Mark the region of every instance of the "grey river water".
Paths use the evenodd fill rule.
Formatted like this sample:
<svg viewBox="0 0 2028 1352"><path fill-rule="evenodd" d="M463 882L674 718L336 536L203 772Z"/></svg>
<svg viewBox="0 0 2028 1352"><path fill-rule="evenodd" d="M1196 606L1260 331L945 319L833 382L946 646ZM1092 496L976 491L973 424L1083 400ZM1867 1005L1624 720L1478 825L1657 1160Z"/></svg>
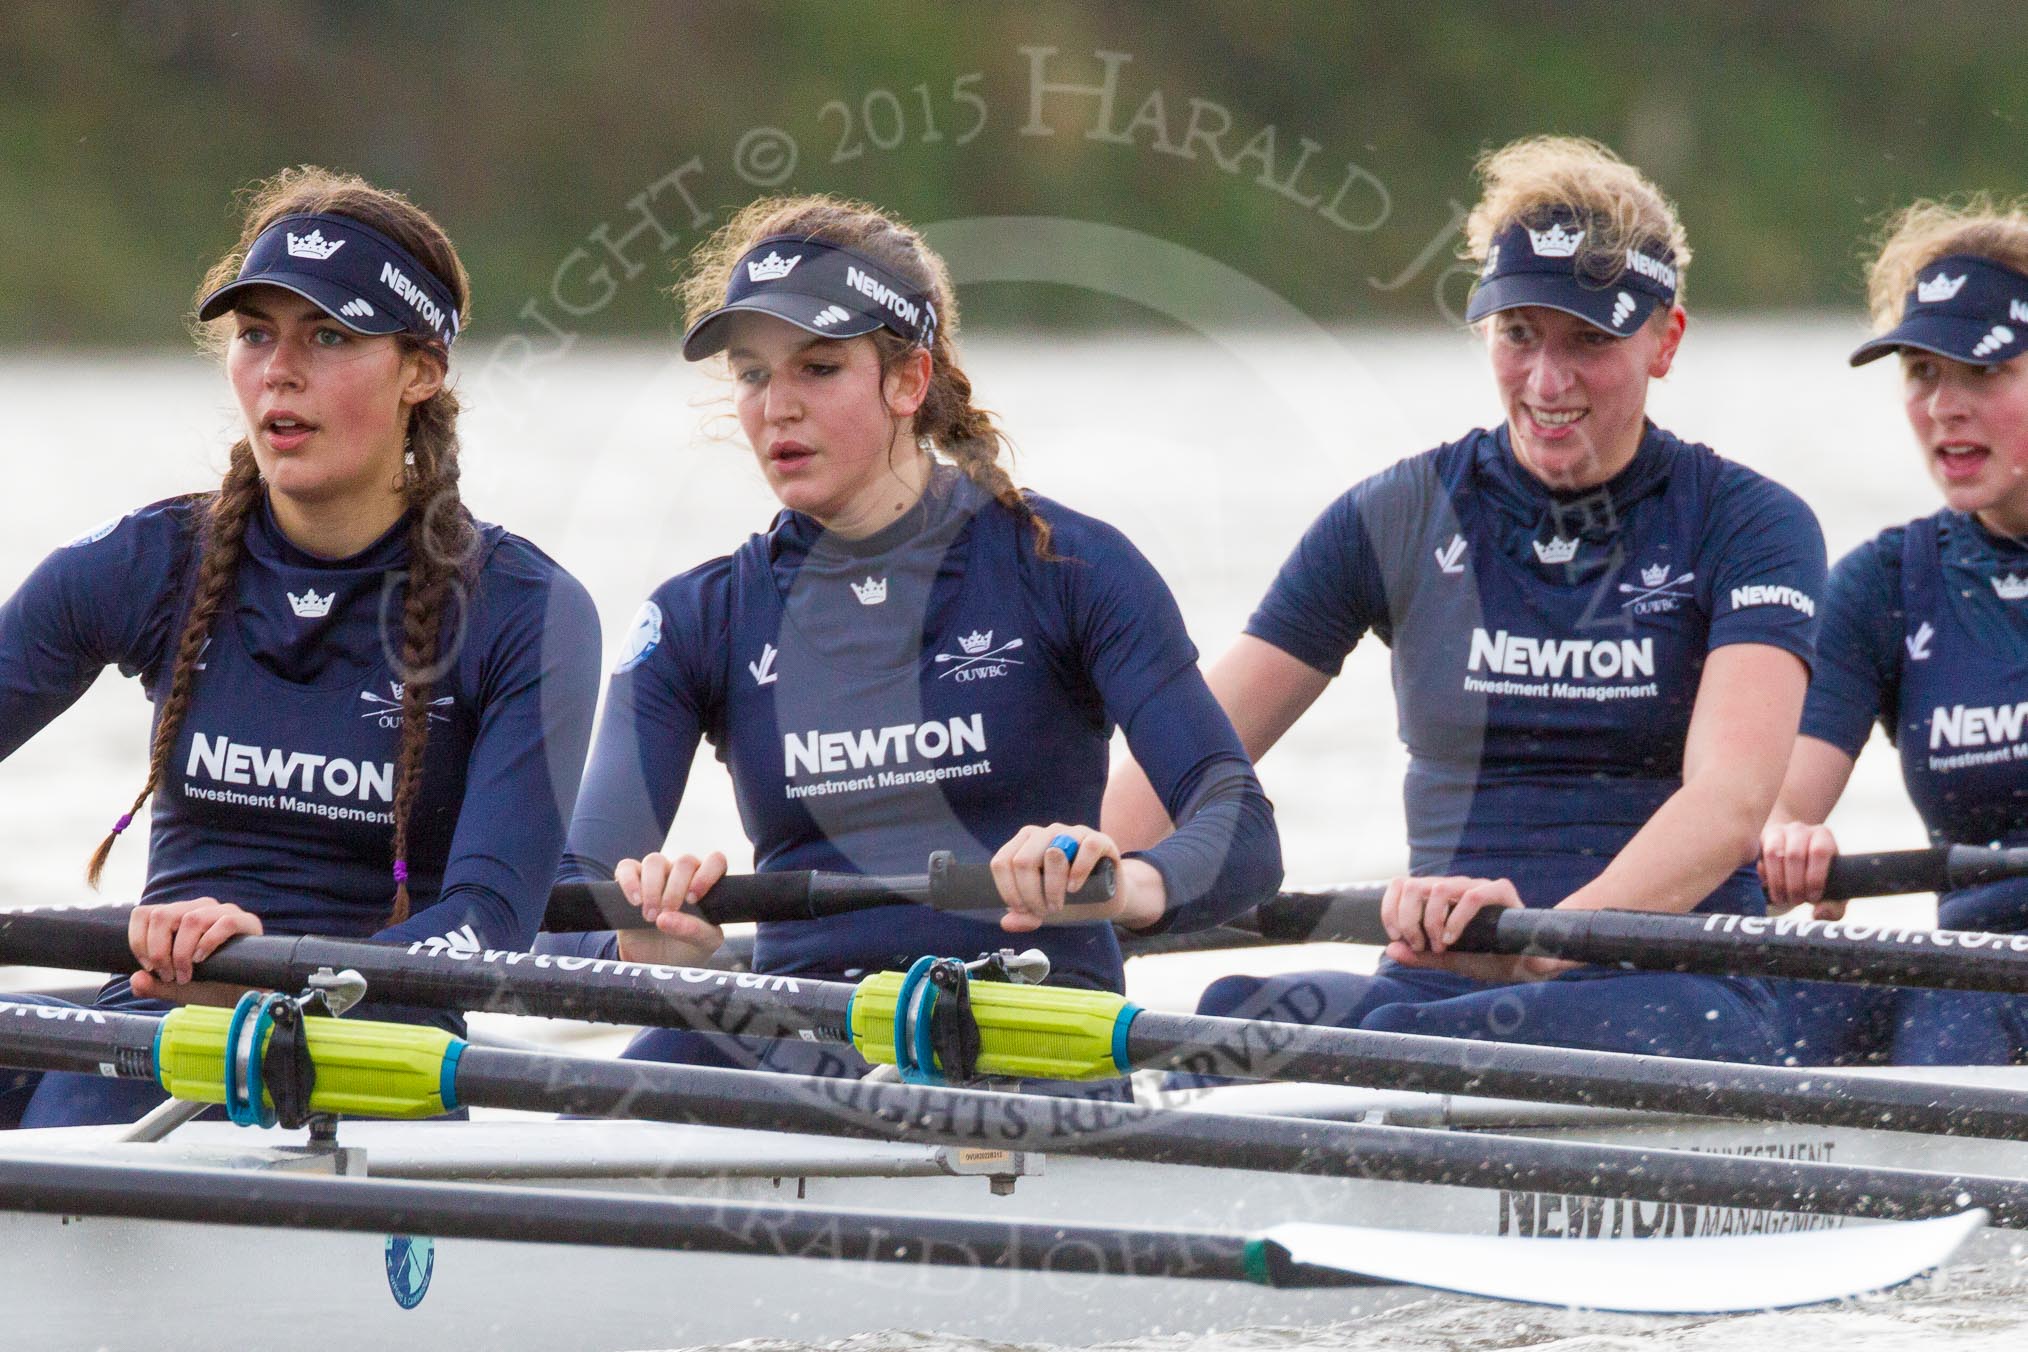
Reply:
<svg viewBox="0 0 2028 1352"><path fill-rule="evenodd" d="M1456 332L1371 330L1292 337L1254 333L1105 335L1067 339L982 335L967 351L980 402L998 412L1019 446L1018 481L1122 527L1169 578L1200 648L1214 654L1229 641L1299 531L1344 486L1398 458L1500 417L1476 340ZM771 500L723 414L723 387L658 347L580 347L529 383L467 379L466 496L475 512L530 537L590 586L612 649L641 598L664 577L729 548L770 519ZM1834 557L1886 524L1932 510L1936 500L1909 441L1890 364L1849 371L1856 319L1768 317L1694 323L1675 372L1650 398L1656 420L1790 485L1818 510ZM197 355L13 355L0 356L0 434L9 473L0 500L0 589L11 590L47 550L136 505L215 482L232 425L223 375ZM1616 1347L1774 1349L1821 1341L1880 1348L2018 1348L2028 1329L2010 1265L1848 1307L1715 1321L1636 1320L1438 1299L1348 1325L1142 1341L1136 1349ZM1401 771L1384 650L1371 643L1261 771L1279 816L1292 884L1384 874L1402 858ZM148 708L134 684L111 675L0 768L0 906L83 902L82 865L101 832L127 805L144 772ZM1876 740L1832 822L1851 849L1900 848L1924 843L1890 753ZM724 772L704 754L671 838L686 849L725 847L738 868L748 862ZM1129 993L1146 1004L1189 1008L1198 985L1236 960L1217 956L1135 961ZM857 1352L942 1352L994 1346L880 1333L846 1344ZM143 876L145 850L132 837L112 856L105 896L132 895ZM1247 954L1245 969L1371 959L1343 950ZM1884 903L1874 914L1921 919L1923 903Z"/></svg>

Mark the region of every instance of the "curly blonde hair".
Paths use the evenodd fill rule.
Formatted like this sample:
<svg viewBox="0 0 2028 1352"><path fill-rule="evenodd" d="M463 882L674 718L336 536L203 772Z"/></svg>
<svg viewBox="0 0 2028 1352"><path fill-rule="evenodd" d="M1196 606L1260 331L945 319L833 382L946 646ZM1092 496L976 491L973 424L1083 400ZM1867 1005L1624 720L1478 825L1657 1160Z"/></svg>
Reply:
<svg viewBox="0 0 2028 1352"><path fill-rule="evenodd" d="M1562 209L1592 220L1578 263L1585 274L1610 280L1624 270L1626 251L1664 246L1674 255L1679 303L1683 297L1692 253L1674 205L1652 181L1604 145L1588 138L1544 135L1524 138L1483 154L1474 168L1483 192L1466 220L1464 258L1482 264L1496 234L1508 225Z"/></svg>
<svg viewBox="0 0 2028 1352"><path fill-rule="evenodd" d="M1972 254L2028 275L2028 197L2001 201L1985 191L1951 199L1919 199L1892 215L1879 233L1867 275L1868 308L1876 332L1890 329L1902 319L1906 296L1922 270L1937 259L1954 254Z"/></svg>

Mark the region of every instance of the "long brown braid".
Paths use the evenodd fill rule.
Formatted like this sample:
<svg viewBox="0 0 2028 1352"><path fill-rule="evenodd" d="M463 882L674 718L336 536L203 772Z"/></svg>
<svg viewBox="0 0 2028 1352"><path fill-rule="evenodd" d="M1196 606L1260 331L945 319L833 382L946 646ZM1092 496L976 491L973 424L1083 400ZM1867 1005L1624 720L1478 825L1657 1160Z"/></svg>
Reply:
<svg viewBox="0 0 2028 1352"><path fill-rule="evenodd" d="M178 640L169 691L160 708L152 744L147 779L132 803L93 852L87 868L87 883L96 889L113 845L164 776L189 705L197 663L207 643L214 618L225 598L231 593L239 562L246 522L260 499L263 485L248 442L244 438L232 447L229 464L222 486L210 499L198 527L202 554L192 600Z"/></svg>
<svg viewBox="0 0 2028 1352"><path fill-rule="evenodd" d="M444 631L456 592L467 595L476 560L476 531L459 495L458 398L448 384L409 412L405 493L410 512L409 559L397 652L383 623L383 642L403 691L394 793L391 870L395 885L390 925L409 915L407 841L427 745L430 695L451 664L443 655ZM232 592L241 558L246 522L265 491L249 441L235 443L223 483L204 510L198 533L200 559L191 603L177 641L168 694L159 709L147 781L129 809L96 849L86 876L95 887L114 841L165 775L187 712L197 666L221 606ZM375 187L358 177L306 165L284 171L252 187L237 244L211 268L196 293L200 298L235 278L248 249L271 222L292 214L327 213L351 218L399 242L451 290L462 321L469 317L470 280L449 239L432 218L401 195ZM425 351L448 363L443 345L405 333L395 336L405 356ZM222 352L230 320L194 325L201 344Z"/></svg>
<svg viewBox="0 0 2028 1352"><path fill-rule="evenodd" d="M999 457L1009 443L990 411L975 407L971 381L957 361L958 305L946 264L915 229L878 206L822 194L760 199L741 209L692 254L690 270L676 291L691 325L723 303L729 279L740 258L759 240L776 235L812 238L860 252L918 288L934 305L938 320L930 348L932 363L928 393L913 419L915 435L930 438L945 456L983 490L1029 525L1038 556L1050 560L1051 528L1014 483ZM883 377L914 349L908 340L882 327L871 335L880 356Z"/></svg>

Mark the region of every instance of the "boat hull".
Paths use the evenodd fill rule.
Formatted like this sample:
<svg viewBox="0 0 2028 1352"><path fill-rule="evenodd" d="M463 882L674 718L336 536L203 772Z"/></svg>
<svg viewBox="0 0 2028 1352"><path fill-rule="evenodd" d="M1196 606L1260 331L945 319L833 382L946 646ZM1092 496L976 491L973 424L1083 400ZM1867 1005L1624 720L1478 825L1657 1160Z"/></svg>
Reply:
<svg viewBox="0 0 2028 1352"><path fill-rule="evenodd" d="M8 1347L214 1349L232 1339L339 1326L364 1345L572 1352L724 1344L757 1337L816 1343L887 1328L1005 1342L1077 1344L1178 1333L1346 1321L1426 1294L1403 1286L1280 1291L1229 1282L834 1260L820 1252L786 1257L686 1253L37 1215L0 1211L0 1289ZM377 1177L501 1182L741 1201L1244 1232L1291 1220L1541 1238L1663 1238L1833 1228L1844 1221L1776 1212L1069 1158L1036 1159L948 1149L649 1124L499 1120L474 1123L346 1123L347 1157L306 1155L268 1143L298 1138L196 1123L161 1143L111 1145L91 1131L13 1133L8 1149L96 1159L255 1168L364 1169ZM1224 1092L1206 1106L1329 1115L1807 1160L2028 1174L2028 1145L1834 1129L1676 1119L1348 1091ZM1982 1255L2005 1254L2004 1238L1989 1231Z"/></svg>

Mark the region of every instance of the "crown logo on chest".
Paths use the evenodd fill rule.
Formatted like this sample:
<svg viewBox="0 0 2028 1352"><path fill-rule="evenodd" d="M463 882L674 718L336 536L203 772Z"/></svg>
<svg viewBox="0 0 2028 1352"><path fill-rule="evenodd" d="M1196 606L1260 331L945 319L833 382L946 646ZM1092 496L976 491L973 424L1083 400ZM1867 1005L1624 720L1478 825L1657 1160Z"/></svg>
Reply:
<svg viewBox="0 0 2028 1352"><path fill-rule="evenodd" d="M320 596L310 587L301 596L285 592L294 615L299 618L322 618L328 615L335 601L336 591Z"/></svg>
<svg viewBox="0 0 2028 1352"><path fill-rule="evenodd" d="M1540 562L1546 565L1568 564L1574 559L1581 541L1576 538L1566 539L1558 535L1547 542L1533 541L1533 548Z"/></svg>

